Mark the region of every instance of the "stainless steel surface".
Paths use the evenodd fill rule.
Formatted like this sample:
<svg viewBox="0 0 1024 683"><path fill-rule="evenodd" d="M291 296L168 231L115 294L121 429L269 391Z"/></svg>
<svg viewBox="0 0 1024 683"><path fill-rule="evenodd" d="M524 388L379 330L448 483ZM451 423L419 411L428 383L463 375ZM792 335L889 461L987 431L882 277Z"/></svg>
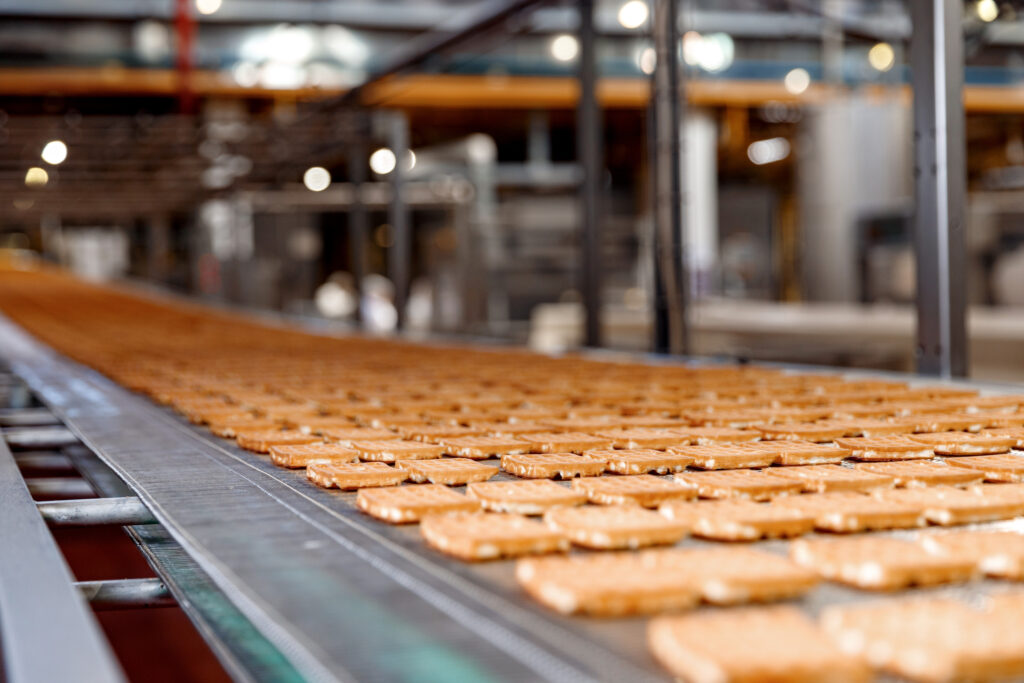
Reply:
<svg viewBox="0 0 1024 683"><path fill-rule="evenodd" d="M45 496L49 497L74 498L92 495L94 491L86 480L76 477L34 477L26 480L28 489L34 497Z"/></svg>
<svg viewBox="0 0 1024 683"><path fill-rule="evenodd" d="M0 524L3 530L4 551L0 553L0 642L2 649L3 680L13 683L36 683L54 681L73 681L105 683L124 680L120 669L97 623L73 585L73 578L60 552L37 510L9 449L0 440Z"/></svg>
<svg viewBox="0 0 1024 683"><path fill-rule="evenodd" d="M176 606L176 602L163 581L158 578L143 578L139 579L126 579L76 582L75 586L94 610L103 611Z"/></svg>
<svg viewBox="0 0 1024 683"><path fill-rule="evenodd" d="M75 500L47 501L36 504L46 523L55 526L134 525L156 523L156 519L139 498L132 496L124 497L98 498Z"/></svg>
<svg viewBox="0 0 1024 683"><path fill-rule="evenodd" d="M688 301L687 271L684 250L682 208L682 158L681 135L684 108L681 104L683 93L678 54L679 35L677 3L673 0L654 0L651 19L656 55L651 102L653 125L654 237L653 241L654 255L654 351L684 354L688 351L687 305Z"/></svg>
<svg viewBox="0 0 1024 683"><path fill-rule="evenodd" d="M965 231L966 153L963 93L964 51L961 19L963 4L957 0L920 0L911 4L912 32L910 58L912 72L916 201L915 232L917 300L917 365L920 373L945 377L961 377L967 374Z"/></svg>
<svg viewBox="0 0 1024 683"><path fill-rule="evenodd" d="M22 470L30 470L52 472L62 472L74 470L71 460L64 454L53 452L34 452L20 452L14 455L15 460Z"/></svg>
<svg viewBox="0 0 1024 683"><path fill-rule="evenodd" d="M594 0L578 0L579 21L578 34L580 46L578 72L580 94L577 115L577 156L582 172L582 182L580 188L580 214L581 278L580 287L585 315L585 342L587 346L599 348L602 344L601 303L602 270L601 266L602 238L600 200L600 186L604 169L603 156L601 112L596 93L597 74L596 37L594 24L595 6Z"/></svg>
<svg viewBox="0 0 1024 683"><path fill-rule="evenodd" d="M395 168L389 176L392 194L388 209L388 219L390 227L391 245L387 252L388 264L388 274L394 286L394 303L397 314L397 325L400 330L404 327L410 282L412 236L411 231L410 212L404 196L405 175L409 172L406 166L409 153L409 130L407 117L404 112L390 112L387 123L389 145L396 158Z"/></svg>
<svg viewBox="0 0 1024 683"><path fill-rule="evenodd" d="M0 410L0 427L29 427L53 425L59 424L50 411L44 408L27 408L25 409L10 409Z"/></svg>
<svg viewBox="0 0 1024 683"><path fill-rule="evenodd" d="M47 426L43 427L19 427L2 430L2 438L12 450L37 450L56 449L76 443L78 438L63 426Z"/></svg>

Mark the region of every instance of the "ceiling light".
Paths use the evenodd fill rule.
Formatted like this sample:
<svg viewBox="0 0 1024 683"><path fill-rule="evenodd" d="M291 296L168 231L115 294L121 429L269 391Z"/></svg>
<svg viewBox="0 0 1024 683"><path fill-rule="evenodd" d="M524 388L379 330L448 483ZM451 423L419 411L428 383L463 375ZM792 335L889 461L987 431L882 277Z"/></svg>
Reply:
<svg viewBox="0 0 1024 683"><path fill-rule="evenodd" d="M785 75L783 83L786 91L794 95L799 95L804 93L810 87L811 79L809 72L802 68L796 68L791 70Z"/></svg>
<svg viewBox="0 0 1024 683"><path fill-rule="evenodd" d="M319 192L328 188L331 183L331 177L329 172L323 167L315 166L306 170L303 176L303 182L306 188L314 192Z"/></svg>
<svg viewBox="0 0 1024 683"><path fill-rule="evenodd" d="M40 167L32 167L27 170L24 181L27 186L32 187L41 187L46 185L49 180L49 176L46 170Z"/></svg>
<svg viewBox="0 0 1024 683"><path fill-rule="evenodd" d="M992 22L999 16L999 9L995 0L978 0L976 7L976 12L979 18L985 22Z"/></svg>
<svg viewBox="0 0 1024 683"><path fill-rule="evenodd" d="M682 45L683 59L688 65L695 66L712 73L723 71L732 65L734 59L735 49L734 40L726 33L715 33L703 35L695 31L687 31L682 38Z"/></svg>
<svg viewBox="0 0 1024 683"><path fill-rule="evenodd" d="M646 22L649 13L647 4L641 0L630 0L620 7L618 14L618 21L624 28L631 29L636 29Z"/></svg>
<svg viewBox="0 0 1024 683"><path fill-rule="evenodd" d="M763 165L779 161L789 156L791 147L789 142L785 138L779 137L757 141L755 141L748 146L747 154L750 161L756 165Z"/></svg>
<svg viewBox="0 0 1024 683"><path fill-rule="evenodd" d="M653 74L657 63L657 57L655 49L652 47L645 47L638 55L637 60L639 68L643 73L648 75Z"/></svg>
<svg viewBox="0 0 1024 683"><path fill-rule="evenodd" d="M369 160L369 164L373 172L379 175L386 175L390 173L395 169L396 163L396 157L393 151L387 148L381 148L374 151L371 155Z"/></svg>
<svg viewBox="0 0 1024 683"><path fill-rule="evenodd" d="M52 140L45 145L41 153L42 160L51 165L58 165L64 161L67 157L68 149L65 143L60 140Z"/></svg>
<svg viewBox="0 0 1024 683"><path fill-rule="evenodd" d="M222 0L195 0L196 8L199 13L205 15L209 15L213 14L219 10L222 4Z"/></svg>
<svg viewBox="0 0 1024 683"><path fill-rule="evenodd" d="M895 54L891 44L884 42L880 42L871 47L868 53L868 60L870 65L876 70L882 72L887 72L892 69L895 63Z"/></svg>
<svg viewBox="0 0 1024 683"><path fill-rule="evenodd" d="M576 58L579 50L579 45L577 40L574 36L567 34L563 34L555 37L551 42L550 49L552 55L557 61L568 62Z"/></svg>

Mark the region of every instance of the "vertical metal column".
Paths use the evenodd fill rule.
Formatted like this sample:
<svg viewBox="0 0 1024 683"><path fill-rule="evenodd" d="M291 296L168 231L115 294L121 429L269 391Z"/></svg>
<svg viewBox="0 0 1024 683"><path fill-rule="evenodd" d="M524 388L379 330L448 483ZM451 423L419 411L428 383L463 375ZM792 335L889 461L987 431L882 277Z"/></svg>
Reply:
<svg viewBox="0 0 1024 683"><path fill-rule="evenodd" d="M398 330L405 326L405 314L410 282L411 232L409 211L403 196L404 178L409 157L409 137L408 122L404 112L391 112L388 124L389 144L396 157L395 167L390 175L391 179L392 195L388 210L388 217L391 230L392 244L388 253L388 274L394 285L395 291L394 303L397 312Z"/></svg>
<svg viewBox="0 0 1024 683"><path fill-rule="evenodd" d="M682 150L681 133L683 122L682 94L678 53L679 38L678 15L676 0L654 0L651 21L656 53L656 65L653 76L651 112L654 194L654 351L685 354L688 347L688 328L686 316L687 290L682 217Z"/></svg>
<svg viewBox="0 0 1024 683"><path fill-rule="evenodd" d="M348 164L349 178L352 188L352 201L350 205L348 217L350 265L358 298L356 311L357 319L362 321L363 281L367 274L368 216L363 197L363 191L366 180L366 172L368 152L365 142L369 135L368 128L360 115L360 126L349 147L349 157Z"/></svg>
<svg viewBox="0 0 1024 683"><path fill-rule="evenodd" d="M597 67L594 19L594 0L580 0L578 4L579 18L579 75L580 93L577 116L577 157L582 168L581 201L582 247L581 290L585 313L585 345L592 347L601 347L602 326L601 321L601 239L599 202L602 162L602 140L600 114L596 93Z"/></svg>
<svg viewBox="0 0 1024 683"><path fill-rule="evenodd" d="M912 24L911 57L913 97L916 210L914 226L915 230L917 304L917 366L920 373L946 377L967 375L965 248L965 124L962 98L963 80L963 38L961 21L962 3L957 0L916 0L910 3Z"/></svg>

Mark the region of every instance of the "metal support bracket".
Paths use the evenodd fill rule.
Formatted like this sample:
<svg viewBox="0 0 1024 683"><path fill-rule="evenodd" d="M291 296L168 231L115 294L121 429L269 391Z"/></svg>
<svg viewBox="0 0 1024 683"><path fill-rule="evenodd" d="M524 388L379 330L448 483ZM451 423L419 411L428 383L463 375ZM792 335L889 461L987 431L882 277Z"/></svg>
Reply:
<svg viewBox="0 0 1024 683"><path fill-rule="evenodd" d="M114 525L122 526L157 523L156 518L138 497L120 497L37 502L37 507L47 523L53 526L81 526Z"/></svg>
<svg viewBox="0 0 1024 683"><path fill-rule="evenodd" d="M177 603L164 583L158 578L144 578L140 579L126 579L76 582L75 585L94 610L103 611L177 606Z"/></svg>

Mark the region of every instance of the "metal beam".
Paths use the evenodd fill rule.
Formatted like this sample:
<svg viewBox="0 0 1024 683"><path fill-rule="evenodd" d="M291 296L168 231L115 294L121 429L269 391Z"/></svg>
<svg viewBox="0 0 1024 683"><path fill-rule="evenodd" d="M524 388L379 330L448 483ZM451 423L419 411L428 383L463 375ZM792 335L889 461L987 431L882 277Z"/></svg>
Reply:
<svg viewBox="0 0 1024 683"><path fill-rule="evenodd" d="M39 511L47 523L53 526L77 526L118 525L122 526L157 523L156 519L140 499L134 496L52 501L36 503Z"/></svg>
<svg viewBox="0 0 1024 683"><path fill-rule="evenodd" d="M681 133L683 124L682 87L677 47L679 43L678 10L676 0L656 0L653 4L651 21L656 53L656 64L653 76L651 111L654 195L654 351L664 353L685 354L688 347L687 303L688 291L683 235L682 202L682 150Z"/></svg>
<svg viewBox="0 0 1024 683"><path fill-rule="evenodd" d="M389 113L388 124L389 145L396 158L395 168L389 175L392 191L388 212L391 240L391 244L388 251L388 275L394 284L394 304L397 312L398 330L405 326L405 312L410 282L411 254L411 244L412 240L409 209L404 196L405 177L407 173L406 163L409 157L409 132L408 121L404 112L395 111Z"/></svg>
<svg viewBox="0 0 1024 683"><path fill-rule="evenodd" d="M368 213L363 196L366 180L366 171L368 159L368 150L365 141L369 136L369 131L365 130L351 140L348 158L348 173L352 191L347 219L349 244L350 266L358 298L356 310L357 318L362 322L363 281L368 272L367 254L369 237Z"/></svg>
<svg viewBox="0 0 1024 683"><path fill-rule="evenodd" d="M601 314L601 238L599 200L602 166L602 142L600 112L596 94L597 69L596 48L596 34L594 28L594 0L580 0L578 4L579 12L579 61L578 72L580 91L577 115L577 156L583 173L580 191L581 243L581 282L580 287L585 313L585 344L590 347L600 347L602 339Z"/></svg>
<svg viewBox="0 0 1024 683"><path fill-rule="evenodd" d="M94 610L103 611L161 607L173 607L178 604L160 578L142 578L140 579L126 579L77 582L75 585Z"/></svg>
<svg viewBox="0 0 1024 683"><path fill-rule="evenodd" d="M945 377L966 376L968 369L966 322L965 229L965 124L963 102L963 36L961 22L962 4L957 0L919 0L911 3L912 29L910 57L912 73L913 97L916 210L914 225L917 291L917 368L920 373Z"/></svg>

